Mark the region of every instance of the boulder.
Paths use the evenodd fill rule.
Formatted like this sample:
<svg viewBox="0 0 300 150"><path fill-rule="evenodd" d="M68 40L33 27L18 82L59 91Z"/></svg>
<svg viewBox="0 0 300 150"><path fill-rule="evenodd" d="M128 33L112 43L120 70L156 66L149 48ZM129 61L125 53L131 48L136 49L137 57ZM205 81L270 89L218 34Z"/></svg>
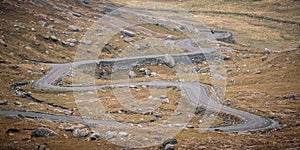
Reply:
<svg viewBox="0 0 300 150"><path fill-rule="evenodd" d="M202 107L198 106L195 111L195 115L196 114L204 115L206 111L206 109Z"/></svg>
<svg viewBox="0 0 300 150"><path fill-rule="evenodd" d="M267 56L262 56L264 57L261 57L262 62L263 61L267 60Z"/></svg>
<svg viewBox="0 0 300 150"><path fill-rule="evenodd" d="M159 75L155 72L151 72L150 76L153 77L155 77Z"/></svg>
<svg viewBox="0 0 300 150"><path fill-rule="evenodd" d="M59 135L55 132L47 128L39 128L35 129L31 134L31 137L46 137L53 136L57 136Z"/></svg>
<svg viewBox="0 0 300 150"><path fill-rule="evenodd" d="M65 41L72 43L77 43L77 40L72 38L70 38Z"/></svg>
<svg viewBox="0 0 300 150"><path fill-rule="evenodd" d="M163 60L166 65L171 68L175 67L176 63L175 65L175 59L171 56L167 54L167 56L166 54Z"/></svg>
<svg viewBox="0 0 300 150"><path fill-rule="evenodd" d="M126 137L130 135L126 132L119 132L118 135L120 137Z"/></svg>
<svg viewBox="0 0 300 150"><path fill-rule="evenodd" d="M163 142L162 146L164 147L169 144L177 144L178 143L176 139L174 138L171 138L167 139L167 140Z"/></svg>
<svg viewBox="0 0 300 150"><path fill-rule="evenodd" d="M151 71L147 69L144 71L144 75L150 76L151 75Z"/></svg>
<svg viewBox="0 0 300 150"><path fill-rule="evenodd" d="M44 21L38 21L38 24L42 26L43 27L49 26L48 25L48 23Z"/></svg>
<svg viewBox="0 0 300 150"><path fill-rule="evenodd" d="M37 145L34 150L48 150L50 149L46 147L48 146L44 144L40 145Z"/></svg>
<svg viewBox="0 0 300 150"><path fill-rule="evenodd" d="M8 103L8 101L6 100L0 100L0 105L7 105Z"/></svg>
<svg viewBox="0 0 300 150"><path fill-rule="evenodd" d="M123 40L128 43L133 41L133 39L132 38L128 38L128 37Z"/></svg>
<svg viewBox="0 0 300 150"><path fill-rule="evenodd" d="M78 27L73 25L70 25L66 28L69 30L75 32L80 32L82 30Z"/></svg>
<svg viewBox="0 0 300 150"><path fill-rule="evenodd" d="M100 138L100 134L97 132L95 132L91 134L90 139L91 140L95 140L99 138Z"/></svg>
<svg viewBox="0 0 300 150"><path fill-rule="evenodd" d="M86 128L79 129L81 128L77 128L72 132L73 136L80 138L84 138L85 137L89 134L89 130Z"/></svg>
<svg viewBox="0 0 300 150"><path fill-rule="evenodd" d="M0 44L6 47L7 47L7 46L6 42L2 39L0 39Z"/></svg>
<svg viewBox="0 0 300 150"><path fill-rule="evenodd" d="M160 99L166 99L169 98L165 95L162 95L161 94Z"/></svg>
<svg viewBox="0 0 300 150"><path fill-rule="evenodd" d="M81 17L81 14L77 13L75 13L74 11L73 16L80 17Z"/></svg>
<svg viewBox="0 0 300 150"><path fill-rule="evenodd" d="M124 36L135 37L136 35L136 33L128 30L122 30L120 33Z"/></svg>
<svg viewBox="0 0 300 150"><path fill-rule="evenodd" d="M241 57L244 59L247 59L251 57L249 56L251 55L245 54Z"/></svg>
<svg viewBox="0 0 300 150"><path fill-rule="evenodd" d="M13 105L20 106L23 104L21 102L17 101L13 103L15 104Z"/></svg>
<svg viewBox="0 0 300 150"><path fill-rule="evenodd" d="M272 53L272 51L270 49L266 48L265 49L265 54L267 54L267 55Z"/></svg>
<svg viewBox="0 0 300 150"><path fill-rule="evenodd" d="M129 73L129 78L136 78L137 76L137 75L134 71L130 70Z"/></svg>
<svg viewBox="0 0 300 150"><path fill-rule="evenodd" d="M50 35L50 39L54 42L60 41L59 40L56 36L52 35L51 37Z"/></svg>
<svg viewBox="0 0 300 150"><path fill-rule="evenodd" d="M173 144L167 144L164 148L164 150L175 150L175 148Z"/></svg>

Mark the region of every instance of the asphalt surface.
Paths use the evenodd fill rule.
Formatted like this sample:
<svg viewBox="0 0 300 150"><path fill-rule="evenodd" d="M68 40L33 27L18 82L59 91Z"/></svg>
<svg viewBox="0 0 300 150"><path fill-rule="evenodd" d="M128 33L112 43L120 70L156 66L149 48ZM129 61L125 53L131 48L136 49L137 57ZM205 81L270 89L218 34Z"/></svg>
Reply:
<svg viewBox="0 0 300 150"><path fill-rule="evenodd" d="M148 82L126 83L111 84L107 85L87 86L74 86L72 87L56 86L52 84L55 83L65 76L70 71L72 67L77 67L81 65L91 64L95 64L104 61L117 61L129 59L133 59L156 58L162 56L141 56L143 57L127 58L117 58L106 60L88 60L70 63L62 64L47 64L52 66L52 69L44 76L32 84L32 87L45 90L53 91L85 91L98 89L110 87L128 87L131 85L139 86L144 85L154 87L159 87L163 84L167 87L179 87L183 91L190 102L197 106L201 105L213 110L221 111L241 118L242 121L238 124L226 126L218 127L207 128L203 128L203 130L219 130L233 132L244 132L248 131L261 130L271 128L279 128L279 123L271 119L262 117L243 111L234 109L223 105L213 100L208 93L207 87L205 85L198 82L172 81L154 81ZM65 116L50 114L46 114L34 112L18 111L9 111L1 110L0 114L4 115L15 114L21 114L21 115L34 117L57 121L57 120L69 122L80 122L84 121L108 125L115 125L117 124L122 125L117 122L85 118L85 119L80 118L71 116ZM178 55L187 55L185 54L175 54ZM193 53L198 53L194 51Z"/></svg>

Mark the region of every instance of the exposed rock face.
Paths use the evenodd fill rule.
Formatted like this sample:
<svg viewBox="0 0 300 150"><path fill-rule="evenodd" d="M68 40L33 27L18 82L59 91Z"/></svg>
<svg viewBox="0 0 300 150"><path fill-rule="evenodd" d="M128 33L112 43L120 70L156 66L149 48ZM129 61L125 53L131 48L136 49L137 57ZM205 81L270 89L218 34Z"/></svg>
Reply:
<svg viewBox="0 0 300 150"><path fill-rule="evenodd" d="M75 32L80 32L82 30L78 27L73 25L70 25L66 28L69 30Z"/></svg>
<svg viewBox="0 0 300 150"><path fill-rule="evenodd" d="M59 135L55 132L49 129L45 128L39 128L35 129L31 134L31 137L46 137L53 136L57 136Z"/></svg>
<svg viewBox="0 0 300 150"><path fill-rule="evenodd" d="M175 67L176 63L175 65L175 59L171 56L167 54L167 56L166 54L163 60L166 65L171 68Z"/></svg>

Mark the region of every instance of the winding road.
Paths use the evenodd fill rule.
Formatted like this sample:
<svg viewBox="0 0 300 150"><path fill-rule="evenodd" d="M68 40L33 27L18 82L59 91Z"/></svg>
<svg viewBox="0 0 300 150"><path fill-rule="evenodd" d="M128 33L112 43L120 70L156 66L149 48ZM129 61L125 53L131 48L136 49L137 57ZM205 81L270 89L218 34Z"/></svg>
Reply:
<svg viewBox="0 0 300 150"><path fill-rule="evenodd" d="M207 128L205 129L212 130L219 130L233 132L243 132L257 130L261 130L271 128L279 128L279 123L271 119L262 117L243 111L234 109L223 105L211 99L206 86L198 82L170 81L155 81L147 82L125 83L111 84L107 85L83 86L72 86L74 87L56 86L52 84L56 83L60 78L62 78L70 71L72 67L77 67L82 65L93 64L99 63L107 61L112 62L117 62L123 61L128 62L128 60L138 60L148 58L155 58L160 59L165 55L156 55L154 56L145 56L129 58L120 58L100 60L88 60L75 62L71 63L61 64L47 64L53 67L47 74L32 84L32 87L45 90L66 91L85 91L103 88L112 87L127 87L130 85L140 86L144 85L154 87L158 87L163 84L168 87L179 87L183 91L190 102L197 106L209 106L209 108L215 110L219 110L226 113L240 117L241 122L238 124L227 126ZM86 118L84 119L76 117L70 116L65 116L50 114L46 114L34 112L18 111L9 111L1 110L0 114L4 115L13 114L20 114L26 116L41 118L52 120L58 120L68 122L81 122L83 121L96 123L110 125L117 125L119 122L105 121L99 120ZM186 53L170 55L175 58L179 56L187 56L192 54L194 55L198 53L203 54L202 52L193 52L189 53ZM188 43L186 46L191 47Z"/></svg>
<svg viewBox="0 0 300 150"><path fill-rule="evenodd" d="M220 111L239 117L242 121L238 124L219 127L203 128L203 130L221 130L227 132L243 132L273 128L278 128L280 127L279 123L271 119L259 116L243 111L224 106L218 102L213 100L208 93L207 86L198 82L192 81L155 81L147 82L125 83L120 83L105 85L77 86L69 87L53 85L61 80L65 75L71 71L72 67L77 67L83 65L93 64L112 63L121 62L125 64L131 64L138 61L143 61L147 59L155 59L162 60L166 55L149 55L147 56L139 56L127 58L117 58L98 60L86 60L62 64L45 64L51 66L52 68L47 74L32 84L34 88L52 91L86 91L110 87L127 87L130 85L140 86L144 85L154 87L159 87L163 84L168 87L179 87L184 93L189 102L196 106L205 106L210 109ZM200 50L199 47L194 47L193 44L198 39L183 39L179 40L165 40L166 43L183 48L188 49L190 52L169 55L174 58L176 63L182 63L181 59L185 57L190 59L192 64L207 60L225 59L225 57L215 52L204 48ZM19 114L24 116L42 118L55 121L72 122L91 122L109 126L116 125L122 125L124 124L114 121L109 121L86 118L82 118L71 116L67 116L34 112L22 111L0 110L1 115ZM222 38L222 35L228 35L221 32L215 34L216 37ZM183 24L176 20L176 23Z"/></svg>

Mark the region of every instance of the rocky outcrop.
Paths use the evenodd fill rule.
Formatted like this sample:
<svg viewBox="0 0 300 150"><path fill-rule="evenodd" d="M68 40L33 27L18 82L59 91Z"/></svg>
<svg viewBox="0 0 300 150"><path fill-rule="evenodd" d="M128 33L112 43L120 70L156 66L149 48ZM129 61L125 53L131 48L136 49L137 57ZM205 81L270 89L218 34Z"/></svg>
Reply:
<svg viewBox="0 0 300 150"><path fill-rule="evenodd" d="M31 137L46 137L53 136L57 136L59 135L55 132L47 128L39 128L35 129L31 134Z"/></svg>

